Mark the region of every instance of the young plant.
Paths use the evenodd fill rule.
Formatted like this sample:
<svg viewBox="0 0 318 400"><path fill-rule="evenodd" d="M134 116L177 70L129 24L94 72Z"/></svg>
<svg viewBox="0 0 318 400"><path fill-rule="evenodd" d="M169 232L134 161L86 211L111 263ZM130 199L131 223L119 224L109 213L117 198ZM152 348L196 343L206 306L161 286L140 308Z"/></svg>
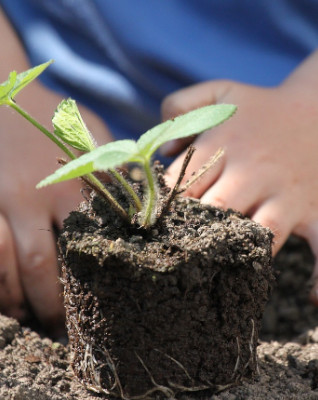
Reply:
<svg viewBox="0 0 318 400"><path fill-rule="evenodd" d="M133 201L134 211L139 216L138 221L141 226L148 227L154 224L156 220L158 197L158 187L155 175L152 169L152 158L160 146L168 141L196 135L218 125L229 118L236 111L236 106L229 104L210 105L194 110L170 120L165 121L144 133L137 141L131 140L120 140L96 147L95 142L82 119L74 99L63 100L58 107L52 120L54 128L54 135L48 131L17 105L14 99L17 93L46 69L50 62L38 66L20 74L11 72L7 81L0 86L0 104L8 105L13 108L38 128L61 148L71 160L38 184L38 188L70 179L81 177L106 198L109 202L123 216L131 219L130 213L124 210L92 173L96 171L106 171L117 180ZM143 169L145 177L145 194L141 200L126 180L116 169L124 164L135 162ZM77 158L67 145L85 152L82 156Z"/></svg>
<svg viewBox="0 0 318 400"><path fill-rule="evenodd" d="M32 68L19 74L15 71L10 72L8 79L0 85L0 106L9 106L15 110L37 128L59 147L72 161L78 157L64 144L68 142L66 131L64 134L66 138L64 142L60 139L61 133L59 133L58 124L53 135L50 131L49 131L20 106L16 103L15 98L18 93L26 86L39 76L53 61L52 60ZM127 213L118 203L100 181L92 174L87 174L84 179L89 185L115 207L117 211L123 218L127 218ZM87 130L78 130L79 123L74 125L73 133L74 141L80 142L88 132ZM74 143L70 143L71 147L77 148ZM83 122L79 114L73 118L79 118ZM86 140L88 143L91 138Z"/></svg>

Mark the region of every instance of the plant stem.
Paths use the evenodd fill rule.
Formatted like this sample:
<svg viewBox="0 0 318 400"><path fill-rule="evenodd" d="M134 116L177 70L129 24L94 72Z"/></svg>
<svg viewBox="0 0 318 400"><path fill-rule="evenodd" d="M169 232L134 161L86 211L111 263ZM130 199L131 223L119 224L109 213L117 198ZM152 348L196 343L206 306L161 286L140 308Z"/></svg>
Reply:
<svg viewBox="0 0 318 400"><path fill-rule="evenodd" d="M51 140L71 159L75 159L77 158L75 154L68 148L55 136L50 132L42 125L37 121L28 113L23 109L15 102L11 99L9 103L8 101L8 105L15 110L26 119L43 133Z"/></svg>
<svg viewBox="0 0 318 400"><path fill-rule="evenodd" d="M108 202L119 215L124 219L130 223L130 219L127 212L125 211L117 201L98 179L92 174L88 174L86 175L81 177L88 185L105 199L108 201Z"/></svg>
<svg viewBox="0 0 318 400"><path fill-rule="evenodd" d="M111 173L114 177L122 186L126 191L131 198L132 198L135 208L137 212L141 211L142 207L142 204L138 196L134 190L123 176L115 169L111 169L110 171Z"/></svg>
<svg viewBox="0 0 318 400"><path fill-rule="evenodd" d="M21 115L37 128L43 133L61 149L69 158L73 160L77 158L75 154L60 140L37 121L27 112L22 108L18 104L11 99L7 104ZM97 178L91 173L85 176L85 181L95 190L106 199L121 216L125 219L129 219L127 212L125 211L111 194Z"/></svg>
<svg viewBox="0 0 318 400"><path fill-rule="evenodd" d="M147 186L148 191L145 202L144 211L142 218L141 225L145 227L148 227L154 223L155 208L157 197L157 190L155 181L153 173L150 164L150 159L146 158L148 159L144 159L143 167L144 169L148 185Z"/></svg>

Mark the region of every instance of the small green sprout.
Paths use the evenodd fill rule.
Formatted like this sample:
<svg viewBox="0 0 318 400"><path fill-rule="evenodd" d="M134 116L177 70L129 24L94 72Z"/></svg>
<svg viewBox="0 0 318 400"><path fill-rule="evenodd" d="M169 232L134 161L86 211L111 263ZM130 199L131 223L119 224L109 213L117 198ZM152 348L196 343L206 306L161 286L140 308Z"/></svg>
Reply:
<svg viewBox="0 0 318 400"><path fill-rule="evenodd" d="M84 123L74 100L70 99L62 101L57 108L52 120L54 128L54 135L48 131L17 105L14 98L17 93L46 69L50 62L38 66L20 74L11 72L7 81L0 86L0 105L9 105L31 122L59 146L71 160L38 184L37 188L75 178L81 177L103 196L124 217L131 220L131 209L138 214L139 225L147 228L156 222L158 197L158 187L155 175L152 169L152 161L154 154L160 146L169 141L199 134L220 124L232 116L236 110L236 106L229 104L210 105L191 111L172 120L168 120L152 128L142 135L137 141L131 140L119 140L97 147L93 138ZM124 210L113 197L93 174L96 170L109 172L111 176L119 182L128 195L132 202L129 211ZM142 199L139 198L125 178L115 169L131 162L138 163L143 170L145 178L145 193ZM86 152L77 158L68 146Z"/></svg>
<svg viewBox="0 0 318 400"><path fill-rule="evenodd" d="M32 116L16 103L15 96L27 85L35 79L54 61L52 60L32 68L19 74L15 71L11 72L7 81L6 81L0 85L0 106L9 106L12 108L37 128L59 147L71 160L77 159L76 155L72 152L58 136L58 128L54 135L36 120ZM125 210L123 209L99 180L92 174L87 174L84 179L88 184L111 204L123 218L126 218L127 214ZM78 131L74 132L74 137L78 136Z"/></svg>
<svg viewBox="0 0 318 400"><path fill-rule="evenodd" d="M30 69L26 71L19 74L15 71L10 72L8 80L0 85L0 106L5 105L9 106L14 109L31 123L35 126L47 136L54 142L72 159L77 158L67 147L45 128L40 124L33 118L15 102L15 97L24 87L30 83L40 75L53 61L51 59L50 61Z"/></svg>
<svg viewBox="0 0 318 400"><path fill-rule="evenodd" d="M54 128L54 134L67 144L76 149L84 152L88 152L93 150L97 147L91 134L87 128L81 116L75 101L71 99L67 99L62 101L58 106L56 111L52 119L52 121Z"/></svg>

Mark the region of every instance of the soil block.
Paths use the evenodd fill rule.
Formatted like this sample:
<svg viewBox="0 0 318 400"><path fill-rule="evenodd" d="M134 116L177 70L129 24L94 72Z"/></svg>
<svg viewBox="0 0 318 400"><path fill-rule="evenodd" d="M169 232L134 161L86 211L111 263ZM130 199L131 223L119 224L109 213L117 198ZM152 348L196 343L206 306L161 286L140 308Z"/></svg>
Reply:
<svg viewBox="0 0 318 400"><path fill-rule="evenodd" d="M64 230L59 240L68 333L73 355L72 365L76 375L86 387L97 392L111 394L124 398L174 397L183 392L219 391L246 378L252 379L258 372L256 350L263 312L274 281L271 252L272 235L270 231L231 210L224 211L188 198L177 198L159 224L148 230L125 224L97 197L93 195L90 200L81 204L78 211L72 212L65 222Z"/></svg>

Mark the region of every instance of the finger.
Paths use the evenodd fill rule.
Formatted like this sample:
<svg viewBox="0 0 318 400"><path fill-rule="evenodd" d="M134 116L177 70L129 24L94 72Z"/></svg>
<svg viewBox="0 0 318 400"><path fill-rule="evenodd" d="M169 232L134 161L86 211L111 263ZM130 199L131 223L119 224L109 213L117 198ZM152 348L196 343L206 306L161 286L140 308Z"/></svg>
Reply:
<svg viewBox="0 0 318 400"><path fill-rule="evenodd" d="M64 317L64 313L61 296L61 288L58 279L57 257L55 241L50 222L44 216L38 215L33 218L29 215L28 219L16 209L15 219L12 223L17 249L20 275L25 294L34 312L43 325L55 329L60 329Z"/></svg>
<svg viewBox="0 0 318 400"><path fill-rule="evenodd" d="M288 200L283 197L276 196L268 199L268 200L261 204L252 217L253 220L263 226L268 228L272 231L274 235L273 244L272 249L274 257L275 256L293 230L294 226L295 226L298 219L298 215L296 211L292 213L285 212L288 210L292 210L293 209L289 204Z"/></svg>
<svg viewBox="0 0 318 400"><path fill-rule="evenodd" d="M300 224L295 231L296 234L302 237L307 240L315 257L315 264L312 275L310 280L311 288L309 297L311 302L317 306L318 306L318 221L313 221L308 224Z"/></svg>
<svg viewBox="0 0 318 400"><path fill-rule="evenodd" d="M84 199L85 194L83 192L84 188L80 180L75 180L71 182L69 181L60 183L55 186L55 190L52 196L56 199L52 207L53 216L53 220L56 226L60 229L62 229L64 220L68 216L71 211L75 210L78 206Z"/></svg>
<svg viewBox="0 0 318 400"><path fill-rule="evenodd" d="M261 195L263 192L263 187L262 182L255 182L251 185L251 178L250 174L234 165L229 166L224 169L221 175L211 188L208 189L201 198L201 202L225 209L231 208L244 214L248 214L249 211L254 208L254 206L260 202Z"/></svg>
<svg viewBox="0 0 318 400"><path fill-rule="evenodd" d="M161 109L162 119L164 120L171 119L177 116L185 113L193 109L206 105L217 103L218 101L229 88L230 82L226 81L210 81L188 87L175 92L165 98L162 104ZM184 148L194 141L194 137L182 139L168 142L163 145L160 150L161 154L165 156L171 156L175 155L184 149Z"/></svg>
<svg viewBox="0 0 318 400"><path fill-rule="evenodd" d="M25 315L22 305L23 305L24 297L23 292L19 278L17 268L17 262L15 252L14 243L11 231L5 218L0 214L0 311L10 316L19 319L23 319Z"/></svg>
<svg viewBox="0 0 318 400"><path fill-rule="evenodd" d="M225 80L219 80L217 81L211 81L197 84L181 90L177 91L166 97L162 103L161 109L162 119L165 120L173 118L190 110L206 105L218 103L228 91L233 83Z"/></svg>

